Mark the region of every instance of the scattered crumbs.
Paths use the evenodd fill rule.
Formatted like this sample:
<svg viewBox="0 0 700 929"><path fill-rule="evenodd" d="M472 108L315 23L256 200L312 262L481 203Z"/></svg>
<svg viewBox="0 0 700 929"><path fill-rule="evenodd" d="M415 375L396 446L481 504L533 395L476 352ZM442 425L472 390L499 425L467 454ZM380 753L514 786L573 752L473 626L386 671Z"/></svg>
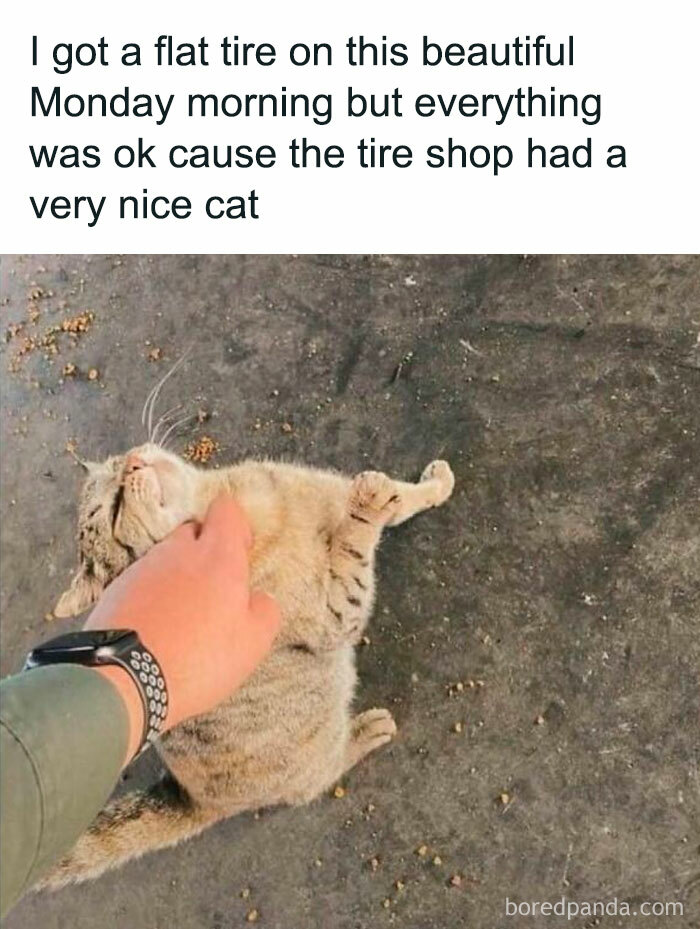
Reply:
<svg viewBox="0 0 700 929"><path fill-rule="evenodd" d="M13 374L18 371L22 360L37 350L42 351L45 358L49 359L59 353L58 336L62 333L68 333L77 336L81 335L88 331L94 319L94 314L90 309L75 316L64 319L60 324L50 326L42 333L24 335L25 323L19 323L9 327L6 332L5 337L6 341L10 341L21 335L23 336L10 362L10 370ZM28 310L28 318L30 323L36 325L39 315L34 302L30 302ZM52 296L51 292L47 292L44 296Z"/></svg>
<svg viewBox="0 0 700 929"><path fill-rule="evenodd" d="M380 865L380 859L377 857L372 857L369 863L371 871L375 872L379 869Z"/></svg>
<svg viewBox="0 0 700 929"><path fill-rule="evenodd" d="M507 805L510 801L510 795L506 792L502 792L499 796L499 801L503 806Z"/></svg>
<svg viewBox="0 0 700 929"><path fill-rule="evenodd" d="M459 681L455 683L449 683L446 687L448 697L452 698L465 692L465 689L473 689L479 685L473 679L469 679L467 682ZM483 684L482 680L481 684Z"/></svg>
<svg viewBox="0 0 700 929"><path fill-rule="evenodd" d="M149 362L156 362L161 360L163 355L161 347L152 347L148 353L147 357Z"/></svg>
<svg viewBox="0 0 700 929"><path fill-rule="evenodd" d="M208 462L220 449L219 443L208 435L203 435L198 440L188 443L182 456L187 460L204 464Z"/></svg>
<svg viewBox="0 0 700 929"><path fill-rule="evenodd" d="M258 910L254 908L249 911L246 916L246 921L251 923L255 922L259 919L259 915L260 915Z"/></svg>
<svg viewBox="0 0 700 929"><path fill-rule="evenodd" d="M246 887L240 891L240 897L243 899L248 899L250 896L250 888Z"/></svg>
<svg viewBox="0 0 700 929"><path fill-rule="evenodd" d="M451 886L456 887L461 886L463 880L461 874L455 873L457 874L452 875L449 882Z"/></svg>
<svg viewBox="0 0 700 929"><path fill-rule="evenodd" d="M405 287L412 287L417 285L417 281L412 274L405 277L404 282Z"/></svg>
<svg viewBox="0 0 700 929"><path fill-rule="evenodd" d="M366 808L366 813L370 814L374 812L376 808L374 804L373 803L369 803Z"/></svg>
<svg viewBox="0 0 700 929"><path fill-rule="evenodd" d="M441 857L439 855L435 855L432 861L433 865L437 866L441 866L443 862L442 861Z"/></svg>
<svg viewBox="0 0 700 929"><path fill-rule="evenodd" d="M63 320L60 325L60 329L64 332L75 333L84 333L88 331L95 317L93 311L88 310L73 317L69 317Z"/></svg>
<svg viewBox="0 0 700 929"><path fill-rule="evenodd" d="M77 371L77 367L73 362L68 362L63 366L62 373L64 377L71 377L75 375Z"/></svg>
<svg viewBox="0 0 700 929"><path fill-rule="evenodd" d="M385 898L382 903L382 906L386 909L387 909L391 906L391 902L390 898Z"/></svg>
<svg viewBox="0 0 700 929"><path fill-rule="evenodd" d="M544 725L545 721L544 717L540 714L535 719L535 724L539 726Z"/></svg>
<svg viewBox="0 0 700 929"><path fill-rule="evenodd" d="M337 799L342 799L346 794L345 788L338 784L333 791L333 797Z"/></svg>
<svg viewBox="0 0 700 929"><path fill-rule="evenodd" d="M89 369L87 377L90 381L94 381L98 379L99 375L98 369L93 367Z"/></svg>
<svg viewBox="0 0 700 929"><path fill-rule="evenodd" d="M281 431L288 434L293 432L293 425L288 422L285 422L281 424Z"/></svg>
<svg viewBox="0 0 700 929"><path fill-rule="evenodd" d="M24 322L18 322L20 323L10 324L7 328L5 334L5 341L8 342L15 338L22 332L24 328Z"/></svg>
<svg viewBox="0 0 700 929"><path fill-rule="evenodd" d="M68 454L75 455L77 452L78 444L76 439L69 438L65 445L65 450Z"/></svg>
<svg viewBox="0 0 700 929"><path fill-rule="evenodd" d="M207 410L203 408L199 408L196 415L197 421L200 425L207 421L211 418L211 414Z"/></svg>
<svg viewBox="0 0 700 929"><path fill-rule="evenodd" d="M416 854L421 857L425 857L428 852L428 846L422 843L416 850Z"/></svg>
<svg viewBox="0 0 700 929"><path fill-rule="evenodd" d="M398 879L395 882L395 887L397 891L401 891L405 888L405 884L402 880Z"/></svg>

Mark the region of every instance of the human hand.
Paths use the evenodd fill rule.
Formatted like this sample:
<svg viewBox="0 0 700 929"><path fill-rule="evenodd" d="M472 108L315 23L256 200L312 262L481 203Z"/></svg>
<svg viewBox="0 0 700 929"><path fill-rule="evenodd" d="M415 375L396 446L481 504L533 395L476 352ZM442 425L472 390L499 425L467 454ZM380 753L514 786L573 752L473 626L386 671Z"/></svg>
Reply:
<svg viewBox="0 0 700 929"><path fill-rule="evenodd" d="M248 552L253 538L244 513L230 496L222 494L213 502L201 526L190 522L181 526L130 567L106 588L84 627L88 629L132 628L162 668L170 696L164 729L170 728L183 720L208 711L234 692L267 654L279 629L280 615L276 602L265 593L250 593ZM128 759L138 750L143 724L143 713L137 688L126 672L114 665L99 669L120 690L128 709L132 728Z"/></svg>

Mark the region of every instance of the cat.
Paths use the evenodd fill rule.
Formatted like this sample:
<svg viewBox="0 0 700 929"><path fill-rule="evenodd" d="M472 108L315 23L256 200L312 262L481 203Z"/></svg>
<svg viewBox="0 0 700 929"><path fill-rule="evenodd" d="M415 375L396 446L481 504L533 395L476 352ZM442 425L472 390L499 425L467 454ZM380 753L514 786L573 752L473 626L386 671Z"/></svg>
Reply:
<svg viewBox="0 0 700 929"><path fill-rule="evenodd" d="M224 489L235 497L252 525L251 586L275 596L282 611L282 627L271 653L239 690L212 712L179 724L155 743L168 772L154 787L112 800L70 852L39 885L54 888L92 878L146 852L174 845L239 812L281 804L305 804L326 790L367 754L392 739L397 728L388 709L370 709L352 716L351 709L356 681L354 647L360 641L372 609L375 588L374 557L383 530L448 500L455 479L446 461L432 461L417 484L394 480L381 472L366 471L351 479L338 473L289 464L250 460L221 470L198 468L151 440L121 456L85 466L88 471L79 502L79 568L54 611L60 618L86 611L110 581L184 520L201 520L213 498Z"/></svg>

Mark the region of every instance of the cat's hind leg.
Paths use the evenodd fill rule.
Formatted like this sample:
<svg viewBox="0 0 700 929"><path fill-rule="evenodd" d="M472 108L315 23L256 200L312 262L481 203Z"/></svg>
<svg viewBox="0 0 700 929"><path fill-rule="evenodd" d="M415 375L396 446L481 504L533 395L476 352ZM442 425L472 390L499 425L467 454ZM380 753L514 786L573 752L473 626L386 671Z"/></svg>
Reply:
<svg viewBox="0 0 700 929"><path fill-rule="evenodd" d="M436 460L425 469L419 482L414 484L397 481L380 472L367 471L356 476L351 484L346 513L330 539L330 563L326 605L328 617L324 630L328 646L333 647L340 640L356 643L365 627L372 609L374 594L374 555L384 527L397 525L423 510L440 505L448 499L454 486L454 477L448 463Z"/></svg>
<svg viewBox="0 0 700 929"><path fill-rule="evenodd" d="M330 560L326 607L328 615L325 631L329 646L333 647L341 640L356 643L367 623L372 608L374 595L374 555L383 528L397 513L399 497L395 482L381 472L364 472L353 479L348 497L346 513L330 539Z"/></svg>
<svg viewBox="0 0 700 929"><path fill-rule="evenodd" d="M351 723L350 738L346 749L345 762L345 771L350 769L368 754L391 740L397 732L397 727L390 712L385 709L374 708L361 713L354 717Z"/></svg>
<svg viewBox="0 0 700 929"><path fill-rule="evenodd" d="M392 516L387 525L396 526L424 510L442 505L451 496L455 481L453 473L448 463L442 460L435 460L426 467L418 483L409 483L397 481L393 481L398 495L398 503Z"/></svg>

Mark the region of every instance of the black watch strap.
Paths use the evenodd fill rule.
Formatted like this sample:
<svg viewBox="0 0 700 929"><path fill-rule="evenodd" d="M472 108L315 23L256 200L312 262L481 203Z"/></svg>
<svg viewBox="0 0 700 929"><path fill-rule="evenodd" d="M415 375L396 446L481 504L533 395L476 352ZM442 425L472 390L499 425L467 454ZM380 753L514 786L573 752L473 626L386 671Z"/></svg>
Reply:
<svg viewBox="0 0 700 929"><path fill-rule="evenodd" d="M150 652L144 649L140 644L131 648L127 659L116 658L113 663L124 668L131 676L137 686L142 700L144 712L144 727L141 747L152 741L159 735L167 713L168 694L162 671Z"/></svg>
<svg viewBox="0 0 700 929"><path fill-rule="evenodd" d="M144 712L144 724L141 749L151 742L161 733L168 711L168 694L166 681L161 667L150 651L142 643L134 630L118 629L114 630L88 630L61 635L34 648L26 659L25 670L53 664L67 663L93 667L115 665L124 669L135 683L141 698Z"/></svg>

